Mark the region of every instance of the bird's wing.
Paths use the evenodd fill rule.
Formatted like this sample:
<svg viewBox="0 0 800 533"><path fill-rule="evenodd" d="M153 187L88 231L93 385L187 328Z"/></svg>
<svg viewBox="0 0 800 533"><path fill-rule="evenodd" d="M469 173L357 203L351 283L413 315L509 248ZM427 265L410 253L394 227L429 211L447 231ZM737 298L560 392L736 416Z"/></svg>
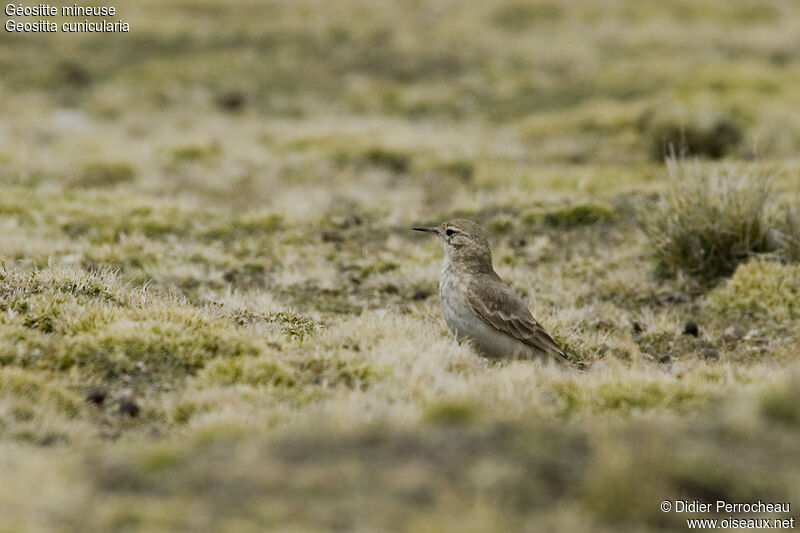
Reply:
<svg viewBox="0 0 800 533"><path fill-rule="evenodd" d="M483 320L492 327L552 356L561 363L572 366L564 352L532 315L522 300L517 296L496 275L490 280L482 280L471 283L467 295L468 302Z"/></svg>

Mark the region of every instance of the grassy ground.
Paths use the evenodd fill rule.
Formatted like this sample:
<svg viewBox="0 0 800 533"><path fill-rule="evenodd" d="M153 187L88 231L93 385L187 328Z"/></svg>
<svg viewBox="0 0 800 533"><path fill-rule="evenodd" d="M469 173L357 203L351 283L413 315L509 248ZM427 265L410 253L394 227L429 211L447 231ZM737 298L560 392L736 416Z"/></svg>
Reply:
<svg viewBox="0 0 800 533"><path fill-rule="evenodd" d="M771 175L776 207L795 202L800 171L800 51L800 5L786 1L673 1L654 4L613 1L385 2L227 2L142 0L117 7L133 29L128 35L0 34L0 477L0 530L427 531L637 531L685 529L685 516L658 510L663 499L793 502L800 506L800 413L800 266L768 252L723 270L724 277L665 272L641 223L671 187L663 157L669 144L701 160L699 174ZM526 298L538 319L591 369L582 375L530 362L487 362L454 341L444 324L436 291L441 249L408 228L456 216L472 218L487 228L498 273ZM700 327L697 337L681 333L689 319Z"/></svg>

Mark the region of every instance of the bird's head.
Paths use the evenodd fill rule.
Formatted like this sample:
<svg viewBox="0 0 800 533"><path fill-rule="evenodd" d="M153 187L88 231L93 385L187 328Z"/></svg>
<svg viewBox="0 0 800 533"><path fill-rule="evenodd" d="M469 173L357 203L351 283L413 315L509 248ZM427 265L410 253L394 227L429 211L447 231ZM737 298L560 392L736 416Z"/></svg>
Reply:
<svg viewBox="0 0 800 533"><path fill-rule="evenodd" d="M451 219L435 227L414 227L413 230L435 234L439 239L445 253L445 260L451 264L481 271L492 271L491 254L489 244L480 226L472 221L464 219Z"/></svg>

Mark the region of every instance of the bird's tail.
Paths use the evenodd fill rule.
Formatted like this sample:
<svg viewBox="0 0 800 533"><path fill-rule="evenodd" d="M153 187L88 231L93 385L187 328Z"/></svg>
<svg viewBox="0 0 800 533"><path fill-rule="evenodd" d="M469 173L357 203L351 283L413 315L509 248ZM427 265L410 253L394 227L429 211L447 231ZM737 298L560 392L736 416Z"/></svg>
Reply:
<svg viewBox="0 0 800 533"><path fill-rule="evenodd" d="M589 365L574 354L567 352L554 343L554 345L548 352L549 355L560 364L565 367L578 372L583 373L587 372Z"/></svg>

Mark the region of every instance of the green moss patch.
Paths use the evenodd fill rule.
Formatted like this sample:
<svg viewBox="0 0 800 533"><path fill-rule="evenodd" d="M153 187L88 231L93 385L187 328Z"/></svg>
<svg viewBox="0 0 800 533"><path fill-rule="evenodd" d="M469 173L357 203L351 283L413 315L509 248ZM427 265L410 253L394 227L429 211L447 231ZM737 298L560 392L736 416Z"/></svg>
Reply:
<svg viewBox="0 0 800 533"><path fill-rule="evenodd" d="M146 386L169 383L195 373L215 358L258 357L273 341L268 334L248 327L241 313L239 320L231 320L230 313L211 306L200 307L156 293L140 289L133 291L122 285L108 272L89 273L76 268L58 267L29 274L6 273L0 280L0 291L6 308L19 310L0 314L0 364L31 368L77 372L88 379ZM257 319L276 326L289 339L300 339L313 333L318 325L300 315L287 312L276 312Z"/></svg>
<svg viewBox="0 0 800 533"><path fill-rule="evenodd" d="M543 223L549 226L563 228L570 228L608 222L613 221L616 216L615 211L610 206L593 203L574 205L543 212L541 219Z"/></svg>
<svg viewBox="0 0 800 533"><path fill-rule="evenodd" d="M255 386L292 386L297 383L298 377L292 368L277 361L273 355L266 355L258 357L245 357L235 358L221 357L210 362L204 369L200 375L200 379L205 382L226 385L241 384Z"/></svg>
<svg viewBox="0 0 800 533"><path fill-rule="evenodd" d="M796 320L800 315L800 265L789 265L765 259L754 259L739 266L732 277L708 294L706 304L710 311L732 317L740 316L749 311L759 317L776 321Z"/></svg>
<svg viewBox="0 0 800 533"><path fill-rule="evenodd" d="M133 181L136 175L137 171L135 166L127 162L115 161L99 162L91 162L86 165L83 172L78 180L77 184L84 187L112 187L121 184Z"/></svg>

